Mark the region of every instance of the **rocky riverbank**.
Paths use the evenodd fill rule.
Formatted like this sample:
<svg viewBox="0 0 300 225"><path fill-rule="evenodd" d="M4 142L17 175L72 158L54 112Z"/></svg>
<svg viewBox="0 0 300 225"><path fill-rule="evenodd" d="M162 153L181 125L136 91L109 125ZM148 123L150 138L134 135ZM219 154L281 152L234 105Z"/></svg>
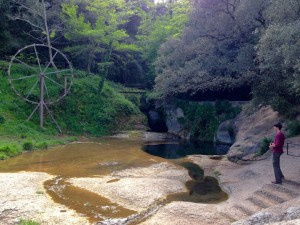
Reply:
<svg viewBox="0 0 300 225"><path fill-rule="evenodd" d="M203 168L206 176L212 176L218 179L222 189L229 194L228 200L217 204L206 204L177 201L168 203L164 201L168 194L187 191L185 184L190 178L186 170L170 162L163 162L153 159L153 165L116 171L110 175L85 178L73 178L69 180L73 185L93 192L106 198L128 209L136 211L137 213L127 218L105 220L97 224L110 224L177 225L182 224L199 225L206 224L223 225L231 224L240 225L275 224L300 224L300 190L300 176L299 157L283 154L282 159L282 168L286 178L283 185L275 185L270 183L274 179L271 154L267 153L259 160L251 161L243 159L237 163L231 161L225 156L189 156L187 159ZM60 225L69 224L76 225L91 224L88 219L63 205L56 203L47 195L43 182L54 177L45 173L27 172L18 173L0 173L0 204L0 224L7 225L17 224L20 219L33 220L43 224L51 224ZM143 135L134 132L129 135L123 134L118 138L142 138L149 137L153 140L167 138L167 136L156 135L147 133ZM290 143L300 143L300 136L286 140ZM243 126L257 131L256 123L247 122L248 126ZM289 151L296 155L300 155L299 149L291 146ZM245 138L241 135L237 139L242 146ZM252 133L241 130L245 134ZM267 134L272 134L269 129ZM271 124L273 120L266 123ZM261 120L257 120L259 125Z"/></svg>
<svg viewBox="0 0 300 225"><path fill-rule="evenodd" d="M282 186L271 184L273 176L271 154L263 160L250 162L245 165L237 164L229 161L226 157L198 156L190 156L189 159L200 166L205 170L205 174L217 177L221 186L230 196L227 201L217 204L203 204L187 202L173 202L159 206L168 193L180 192L185 191L185 183L189 178L187 172L183 169L168 163L154 163L150 167L130 169L116 172L111 176L88 178L74 178L69 181L75 185L99 194L127 208L138 212L134 217L117 220L108 220L100 224L129 224L134 221L144 219L140 224L147 225L162 224L166 225L189 224L193 225L220 224L229 224L233 223L237 225L245 224L299 224L300 216L300 193L299 189L300 175L299 158L286 155L282 156L282 166L286 179ZM42 182L53 177L44 173L35 173L21 172L19 173L4 173L0 174L1 185L0 190L1 195L0 224L15 224L21 219L31 219L42 224L89 224L88 220L77 213L62 205L53 202L44 189ZM293 138L294 142L300 140Z"/></svg>

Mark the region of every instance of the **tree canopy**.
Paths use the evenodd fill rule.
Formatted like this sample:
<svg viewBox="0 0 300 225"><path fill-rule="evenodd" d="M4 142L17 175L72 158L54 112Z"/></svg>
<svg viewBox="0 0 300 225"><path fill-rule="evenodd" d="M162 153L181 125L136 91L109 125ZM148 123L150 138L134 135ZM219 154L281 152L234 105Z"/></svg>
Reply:
<svg viewBox="0 0 300 225"><path fill-rule="evenodd" d="M0 26L1 30L0 37L1 44L0 51L2 59L6 59L24 45L39 42L45 43L45 33L41 8L46 8L51 44L67 53L76 68L97 74L102 78L99 85L100 89L105 79L125 84L139 84L150 89L154 86L154 91L161 97L174 96L197 100L198 96L204 96L208 93L228 93L232 91L237 96L241 96L241 90L247 90L247 96L251 96L258 104L272 104L276 109L288 107L299 104L298 99L300 88L299 70L300 66L299 58L300 46L299 41L300 33L299 25L300 5L299 0L280 0L276 1L254 0L170 0L157 3L151 0L90 0L44 0L45 4L41 1L23 0L0 0L1 11Z"/></svg>

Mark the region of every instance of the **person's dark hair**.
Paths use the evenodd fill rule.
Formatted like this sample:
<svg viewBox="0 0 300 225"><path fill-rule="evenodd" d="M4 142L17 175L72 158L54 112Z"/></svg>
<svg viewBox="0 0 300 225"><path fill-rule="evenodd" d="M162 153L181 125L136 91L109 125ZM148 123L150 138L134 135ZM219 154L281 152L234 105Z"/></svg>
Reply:
<svg viewBox="0 0 300 225"><path fill-rule="evenodd" d="M278 123L274 124L274 127L277 127L280 131L282 128L282 124L281 123Z"/></svg>

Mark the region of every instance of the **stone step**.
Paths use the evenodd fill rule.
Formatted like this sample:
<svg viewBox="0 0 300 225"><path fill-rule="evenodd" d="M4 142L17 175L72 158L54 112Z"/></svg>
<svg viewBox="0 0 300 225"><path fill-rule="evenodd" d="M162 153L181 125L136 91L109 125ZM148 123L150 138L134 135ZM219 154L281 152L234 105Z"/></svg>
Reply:
<svg viewBox="0 0 300 225"><path fill-rule="evenodd" d="M279 185L271 184L267 184L269 185L265 185L264 187L265 191L266 189L272 191L273 191L278 195L289 200L296 197L300 195L300 193L299 189L295 189L294 186L289 187L288 184Z"/></svg>
<svg viewBox="0 0 300 225"><path fill-rule="evenodd" d="M260 198L259 194L254 196L250 197L246 199L246 201L261 209L264 209L270 207L274 205L274 203L273 203L267 199L265 198Z"/></svg>
<svg viewBox="0 0 300 225"><path fill-rule="evenodd" d="M256 212L254 209L254 211L250 209L243 206L244 205L235 204L226 211L221 213L232 221L237 221L243 219L244 219L250 216Z"/></svg>
<svg viewBox="0 0 300 225"><path fill-rule="evenodd" d="M248 211L241 206L235 205L225 211L221 212L220 212L223 216L227 218L231 221L234 222L249 217L249 215L252 215L252 212Z"/></svg>
<svg viewBox="0 0 300 225"><path fill-rule="evenodd" d="M279 196L277 191L275 192L270 192L270 190L266 190L262 189L254 193L256 194L256 195L261 197L262 198L266 199L274 204L280 204L286 201L290 200L290 198L285 197L285 198L280 195Z"/></svg>

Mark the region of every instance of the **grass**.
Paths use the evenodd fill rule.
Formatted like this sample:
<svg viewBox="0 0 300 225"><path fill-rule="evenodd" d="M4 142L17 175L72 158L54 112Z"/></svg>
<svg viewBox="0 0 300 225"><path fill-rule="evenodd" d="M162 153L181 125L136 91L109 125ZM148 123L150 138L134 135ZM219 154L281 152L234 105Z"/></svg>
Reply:
<svg viewBox="0 0 300 225"><path fill-rule="evenodd" d="M20 154L24 151L31 151L39 149L47 149L48 147L65 144L77 140L76 136L102 136L111 134L120 130L132 128L133 124L144 120L144 119L137 105L138 99L128 99L118 91L119 86L106 81L104 87L100 94L98 90L99 76L95 75L87 74L82 71L75 71L75 76L70 94L61 101L51 106L50 110L63 131L64 135L60 134L49 115L45 114L44 128L40 128L38 112L34 114L31 120L27 121L28 117L35 107L17 96L12 90L8 82L8 76L6 71L9 63L0 61L0 68L5 68L0 74L0 159L5 159ZM14 68L15 73L28 75L32 72L18 64ZM28 93L28 87L29 83L20 83L18 88L22 89L24 93ZM38 99L38 91L33 91L30 96L31 99ZM57 91L49 86L49 93ZM29 82L30 78L25 81Z"/></svg>
<svg viewBox="0 0 300 225"><path fill-rule="evenodd" d="M18 223L17 225L39 225L39 223L32 220L27 220L21 219Z"/></svg>

